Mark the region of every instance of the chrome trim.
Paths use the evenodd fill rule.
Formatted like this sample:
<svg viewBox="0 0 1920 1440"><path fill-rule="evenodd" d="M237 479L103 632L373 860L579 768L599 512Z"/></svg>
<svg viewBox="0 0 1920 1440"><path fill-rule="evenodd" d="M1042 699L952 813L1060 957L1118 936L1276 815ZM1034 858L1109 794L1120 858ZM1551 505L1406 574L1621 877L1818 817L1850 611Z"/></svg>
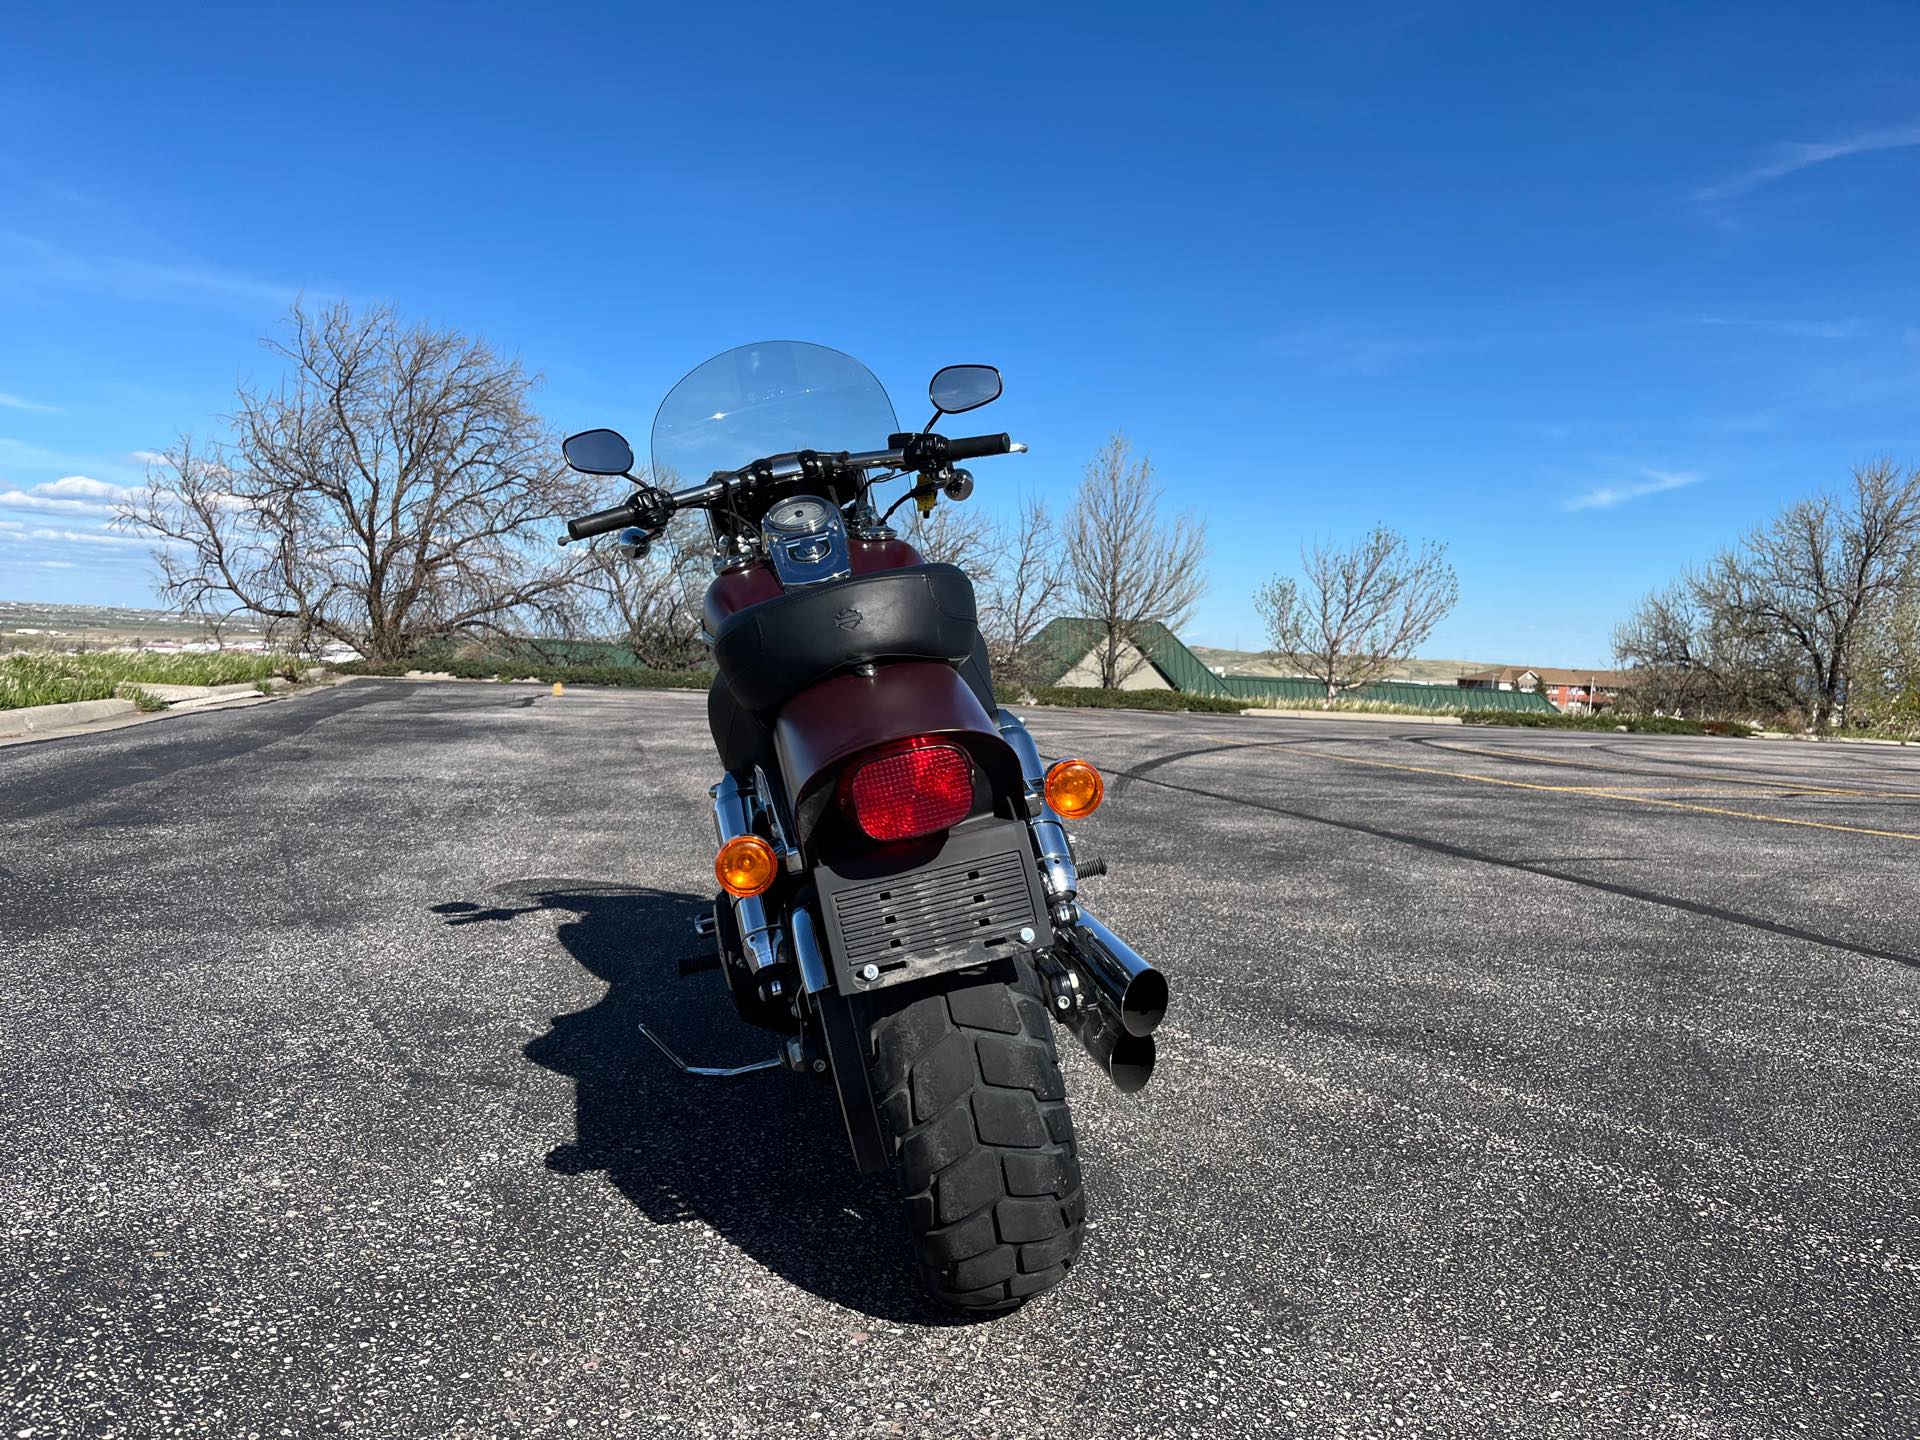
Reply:
<svg viewBox="0 0 1920 1440"><path fill-rule="evenodd" d="M765 816L775 850L790 873L798 873L802 863L801 855L784 828L778 805L773 802L773 786L763 767L756 766L754 770L755 785L758 796L760 813Z"/></svg>
<svg viewBox="0 0 1920 1440"><path fill-rule="evenodd" d="M1109 1008L1130 1035L1140 1038L1150 1036L1164 1018L1170 991L1164 976L1093 915L1083 908L1077 924L1056 929L1054 953L1087 978L1103 1008Z"/></svg>
<svg viewBox="0 0 1920 1440"><path fill-rule="evenodd" d="M710 1078L724 1078L788 1066L788 1061L784 1053L770 1059L732 1067L712 1067L691 1065L683 1059L658 1035L643 1023L638 1023L638 1029L676 1068L685 1073Z"/></svg>
<svg viewBox="0 0 1920 1440"><path fill-rule="evenodd" d="M762 896L731 897L748 965L756 977L782 963L780 925L769 919ZM714 799L713 814L717 846L745 834L754 833L752 821L758 806L751 790L743 790L736 778L729 774L709 790Z"/></svg>
<svg viewBox="0 0 1920 1440"><path fill-rule="evenodd" d="M831 984L829 970L821 948L811 912L801 903L795 906L789 918L789 922L793 951L804 991L809 994L815 994L828 990Z"/></svg>
<svg viewBox="0 0 1920 1440"><path fill-rule="evenodd" d="M847 530L839 511L829 501L813 495L786 496L779 504L810 501L822 508L820 523L784 529L763 517L761 529L762 544L783 588L802 587L851 576L852 570Z"/></svg>
<svg viewBox="0 0 1920 1440"><path fill-rule="evenodd" d="M1023 773L1026 806L1045 891L1056 924L1072 924L1079 914L1076 902L1078 878L1069 838L1059 817L1045 802L1045 768L1033 739L1019 718L1003 707L995 711L995 727L1017 756Z"/></svg>

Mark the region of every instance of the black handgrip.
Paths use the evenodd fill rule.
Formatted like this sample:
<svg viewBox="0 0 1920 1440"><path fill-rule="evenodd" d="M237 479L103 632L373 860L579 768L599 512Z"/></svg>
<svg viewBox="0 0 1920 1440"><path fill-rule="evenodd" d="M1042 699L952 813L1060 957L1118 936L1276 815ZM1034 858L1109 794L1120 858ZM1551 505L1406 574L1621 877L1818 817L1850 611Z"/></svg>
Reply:
<svg viewBox="0 0 1920 1440"><path fill-rule="evenodd" d="M954 461L1006 454L1011 451L1012 441L1007 433L956 438L948 441L948 459Z"/></svg>
<svg viewBox="0 0 1920 1440"><path fill-rule="evenodd" d="M570 520L565 524L570 539L577 541L640 524L642 518L636 506L631 501Z"/></svg>

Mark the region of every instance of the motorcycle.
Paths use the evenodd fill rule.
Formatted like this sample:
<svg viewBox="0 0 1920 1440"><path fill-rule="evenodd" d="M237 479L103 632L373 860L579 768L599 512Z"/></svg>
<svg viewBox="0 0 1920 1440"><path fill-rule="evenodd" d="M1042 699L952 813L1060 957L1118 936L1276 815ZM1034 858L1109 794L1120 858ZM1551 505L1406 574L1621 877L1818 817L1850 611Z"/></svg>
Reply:
<svg viewBox="0 0 1920 1440"><path fill-rule="evenodd" d="M628 556L643 557L681 511L705 513L714 573L703 600L704 634L716 667L707 708L722 775L710 788L718 894L694 928L712 939L738 1017L780 1037L776 1058L734 1068L689 1065L644 1024L641 1031L680 1069L709 1078L782 1067L831 1083L857 1169L897 1175L918 1270L933 1296L961 1310L1007 1310L1058 1283L1077 1260L1084 1222L1083 1174L1051 1025L1067 1029L1123 1093L1148 1083L1168 983L1081 903L1073 840L1066 828L1098 810L1106 787L1096 767L1074 756L1046 762L1020 718L996 704L971 581L955 566L926 562L887 522L908 501L923 513L970 496L974 479L959 463L1026 450L1003 433L947 438L931 426L997 400L1002 376L991 365L948 365L932 378L928 427L902 433L884 387L858 360L823 346L780 341L732 349L692 371L666 396L653 424L651 474L640 481L628 440L606 428L569 436L563 454L575 471L634 482L627 501L568 522L566 543L614 533ZM883 514L873 492L903 479L908 487Z"/></svg>

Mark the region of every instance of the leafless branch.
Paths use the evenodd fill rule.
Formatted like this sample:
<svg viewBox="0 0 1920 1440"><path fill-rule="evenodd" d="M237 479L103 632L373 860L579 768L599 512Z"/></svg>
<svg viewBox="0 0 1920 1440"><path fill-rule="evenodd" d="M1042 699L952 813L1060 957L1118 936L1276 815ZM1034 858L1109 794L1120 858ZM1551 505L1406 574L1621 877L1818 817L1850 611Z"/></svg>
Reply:
<svg viewBox="0 0 1920 1440"><path fill-rule="evenodd" d="M1162 496L1146 456L1134 460L1128 440L1117 433L1088 465L1067 528L1066 591L1079 613L1101 626L1095 658L1103 688L1119 688L1146 663L1146 628L1155 623L1175 631L1186 622L1204 589L1205 526L1198 517L1184 512L1169 519L1160 516Z"/></svg>
<svg viewBox="0 0 1920 1440"><path fill-rule="evenodd" d="M1330 701L1343 692L1379 679L1399 660L1411 655L1458 602L1458 581L1442 545L1427 541L1416 550L1398 533L1380 525L1361 543L1344 549L1323 541L1301 549L1302 578L1276 577L1255 594L1255 606L1267 625L1273 654L1299 672L1321 683Z"/></svg>
<svg viewBox="0 0 1920 1440"><path fill-rule="evenodd" d="M284 335L265 343L288 367L278 385L239 389L226 443L201 449L185 438L150 475L148 488L123 507L123 519L155 536L167 598L203 613L250 611L299 645L324 635L380 660L401 658L428 642L537 622L564 607L592 561L586 554L560 552L551 544L555 517L592 507L600 498L590 483L559 465L555 438L527 404L536 379L480 341L455 332L404 326L384 307L357 314L342 303L311 313L296 304Z"/></svg>

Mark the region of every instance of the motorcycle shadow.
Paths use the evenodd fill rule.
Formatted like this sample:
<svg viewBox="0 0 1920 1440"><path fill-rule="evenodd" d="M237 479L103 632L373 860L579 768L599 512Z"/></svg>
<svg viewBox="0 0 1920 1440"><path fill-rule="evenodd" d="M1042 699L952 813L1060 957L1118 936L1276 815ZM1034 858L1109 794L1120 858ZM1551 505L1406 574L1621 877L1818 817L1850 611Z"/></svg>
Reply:
<svg viewBox="0 0 1920 1440"><path fill-rule="evenodd" d="M890 1177L857 1175L831 1087L781 1069L722 1080L680 1074L638 1031L642 1020L691 1064L735 1065L771 1055L776 1039L737 1020L708 942L693 935L693 919L710 902L695 895L571 880L534 880L495 888L496 905L453 902L432 907L451 927L504 921L535 912L564 912L556 935L573 959L608 986L604 997L586 1009L553 1018L550 1029L524 1046L527 1058L575 1083L575 1135L546 1155L547 1168L568 1177L603 1173L631 1203L659 1225L698 1220L796 1286L874 1318L926 1325L964 1325L970 1318L934 1305L911 1274L904 1221Z"/></svg>

